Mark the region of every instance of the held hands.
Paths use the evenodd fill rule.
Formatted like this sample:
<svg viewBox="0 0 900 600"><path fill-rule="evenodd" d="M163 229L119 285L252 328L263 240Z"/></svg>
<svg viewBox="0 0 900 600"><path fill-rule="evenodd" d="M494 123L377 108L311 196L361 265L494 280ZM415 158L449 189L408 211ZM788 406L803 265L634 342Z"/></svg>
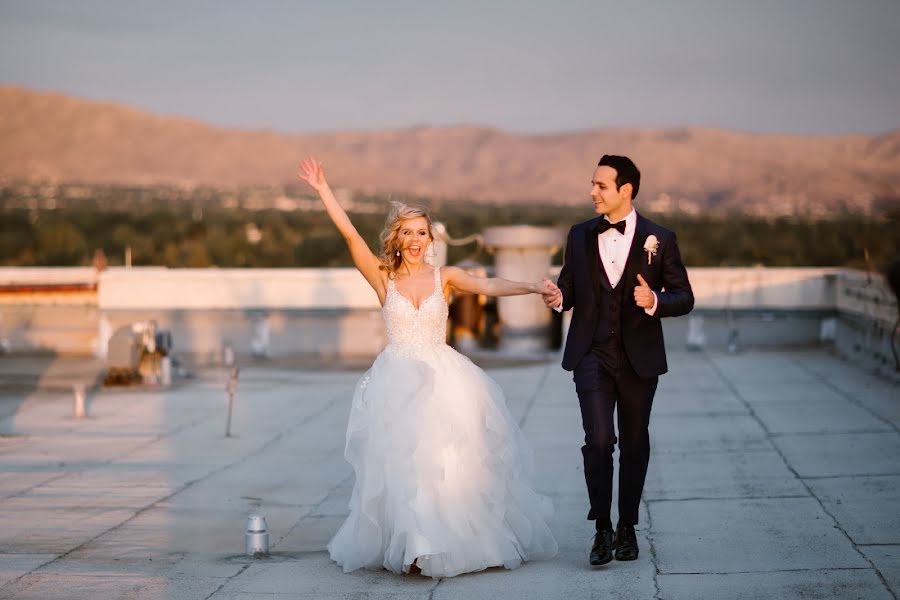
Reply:
<svg viewBox="0 0 900 600"><path fill-rule="evenodd" d="M647 283L642 276L638 273L637 278L639 285L635 287L634 292L635 303L642 308L646 309L650 309L654 306L655 300L655 295ZM544 279L540 285L540 292L545 304L549 308L559 309L562 305L562 294L558 287L550 280Z"/></svg>
<svg viewBox="0 0 900 600"><path fill-rule="evenodd" d="M550 280L544 279L539 286L540 292L545 304L549 308L558 309L562 307L562 294L559 288ZM637 274L638 285L634 289L634 299L636 304L640 307L646 309L652 309L655 303L655 296L650 287L641 275Z"/></svg>
<svg viewBox="0 0 900 600"><path fill-rule="evenodd" d="M562 294L558 287L551 281L545 278L540 285L540 292L545 304L548 308L560 309L562 305Z"/></svg>
<svg viewBox="0 0 900 600"><path fill-rule="evenodd" d="M327 188L328 186L322 167L322 163L318 161L315 157L309 156L299 164L297 177L306 182L317 191L321 191Z"/></svg>
<svg viewBox="0 0 900 600"><path fill-rule="evenodd" d="M637 278L639 285L634 288L634 299L637 305L645 309L650 309L653 307L655 300L654 293L640 274L638 274Z"/></svg>

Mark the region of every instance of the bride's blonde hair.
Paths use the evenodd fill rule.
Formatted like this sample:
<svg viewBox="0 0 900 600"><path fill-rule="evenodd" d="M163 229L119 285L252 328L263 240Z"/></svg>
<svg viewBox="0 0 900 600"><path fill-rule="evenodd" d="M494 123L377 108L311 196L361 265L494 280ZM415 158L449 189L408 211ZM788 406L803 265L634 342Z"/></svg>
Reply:
<svg viewBox="0 0 900 600"><path fill-rule="evenodd" d="M399 233L403 221L419 217L426 218L429 237L433 242L432 221L427 209L421 206L411 205L396 201L392 201L391 206L386 219L385 226L381 233L380 238L382 246L380 258L381 262L380 269L387 271L391 276L398 269L402 261L402 257L397 255L402 246L399 237Z"/></svg>

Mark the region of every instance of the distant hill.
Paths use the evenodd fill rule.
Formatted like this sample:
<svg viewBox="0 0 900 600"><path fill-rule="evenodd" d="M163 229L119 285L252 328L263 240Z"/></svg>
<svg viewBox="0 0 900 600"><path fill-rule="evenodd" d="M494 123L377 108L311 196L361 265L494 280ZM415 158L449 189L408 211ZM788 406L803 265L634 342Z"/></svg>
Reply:
<svg viewBox="0 0 900 600"><path fill-rule="evenodd" d="M900 201L900 130L881 135L819 136L763 135L704 128L652 129L607 128L554 134L525 135L472 126L434 127L307 134L289 134L221 128L182 118L162 117L117 104L97 102L0 85L0 177L4 180L47 180L90 183L155 184L213 184L225 187L292 182L298 159L313 152L324 161L331 185L368 193L398 193L492 201L551 201L570 204L588 201L589 177L602 153L627 154L634 159L644 174L638 205L662 211L768 214L835 215L847 210L875 214Z"/></svg>

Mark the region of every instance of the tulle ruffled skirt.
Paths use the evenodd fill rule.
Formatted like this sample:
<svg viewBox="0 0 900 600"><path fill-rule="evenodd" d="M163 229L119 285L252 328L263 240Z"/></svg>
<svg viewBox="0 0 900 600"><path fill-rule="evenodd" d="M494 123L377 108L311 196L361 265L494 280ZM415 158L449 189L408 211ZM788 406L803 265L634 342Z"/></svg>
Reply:
<svg viewBox="0 0 900 600"><path fill-rule="evenodd" d="M350 514L328 545L330 556L347 572L362 568L408 572L413 560L425 575L443 578L496 566L516 569L523 561L551 558L558 549L548 525L553 509L549 499L536 493L531 486L531 455L519 428L507 409L501 388L469 360L445 344L418 348L413 356L390 347L381 353L356 387L347 430L345 456L355 471L356 479L350 502Z"/></svg>

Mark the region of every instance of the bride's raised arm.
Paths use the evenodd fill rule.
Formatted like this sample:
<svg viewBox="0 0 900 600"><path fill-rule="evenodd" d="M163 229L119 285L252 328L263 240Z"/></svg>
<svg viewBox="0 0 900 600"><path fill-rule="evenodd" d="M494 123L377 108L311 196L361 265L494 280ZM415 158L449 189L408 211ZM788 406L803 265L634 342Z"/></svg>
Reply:
<svg viewBox="0 0 900 600"><path fill-rule="evenodd" d="M380 269L381 262L367 245L352 223L349 217L338 202L326 180L321 162L311 156L299 163L298 178L306 182L317 191L329 216L347 243L354 264L378 295L379 299L383 304L386 292L385 277Z"/></svg>
<svg viewBox="0 0 900 600"><path fill-rule="evenodd" d="M461 291L490 296L507 296L528 294L532 293L546 295L554 293L556 287L547 280L537 283L533 283L512 281L500 278L486 278L474 276L461 268L453 266L443 267L442 277L446 284L457 290Z"/></svg>

